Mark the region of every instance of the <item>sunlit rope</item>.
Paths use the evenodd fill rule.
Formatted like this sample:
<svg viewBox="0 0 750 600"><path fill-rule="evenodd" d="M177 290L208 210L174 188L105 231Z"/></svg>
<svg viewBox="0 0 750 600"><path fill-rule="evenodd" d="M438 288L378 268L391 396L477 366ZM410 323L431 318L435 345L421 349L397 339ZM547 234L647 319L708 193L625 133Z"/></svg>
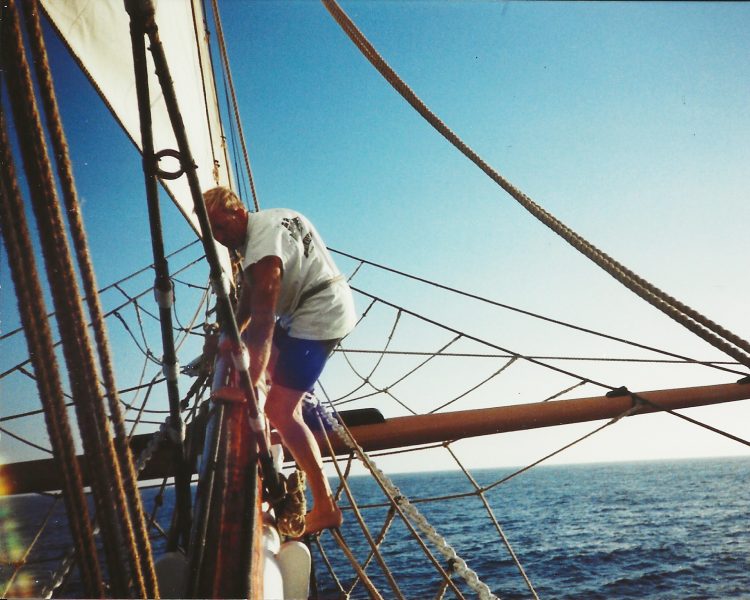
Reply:
<svg viewBox="0 0 750 600"><path fill-rule="evenodd" d="M140 421L152 391L154 382L156 379L156 375L151 381L151 386L147 388L147 390L140 407L138 410L136 418L133 422L128 438L132 438L134 432Z"/></svg>
<svg viewBox="0 0 750 600"><path fill-rule="evenodd" d="M548 397L543 400L543 402L548 402L553 400L571 391L588 383L588 380L581 380Z"/></svg>
<svg viewBox="0 0 750 600"><path fill-rule="evenodd" d="M219 161L216 156L214 142L215 138L212 129L212 125L211 110L206 87L206 81L204 75L205 71L202 54L200 50L201 46L201 38L208 38L208 32L205 28L205 21L200 24L195 4L191 3L193 26L193 30L198 59L203 101L204 107L205 120L208 130L208 139L212 142L209 144L211 151L214 169L213 170L213 176L215 184L219 185L218 167ZM220 131L220 138L223 142L223 131ZM219 119L219 127L222 128L221 119ZM203 28L203 34L200 33Z"/></svg>
<svg viewBox="0 0 750 600"><path fill-rule="evenodd" d="M437 356L444 350L459 341L463 337L459 334L446 344L419 364L397 379L387 386L382 388L377 387L370 381L366 382L376 391L368 394L358 396L354 398L350 398L344 401L336 401L337 406L383 393L388 395L414 415L418 413L409 407L393 395L390 389L394 387L423 367Z"/></svg>
<svg viewBox="0 0 750 600"><path fill-rule="evenodd" d="M359 446L353 445L347 461L347 474L342 473L324 426L323 419L330 420L331 416L323 411L323 416L318 412L318 423L325 439L334 466L338 474L341 488L345 491L350 504L349 509L353 511L372 549L372 554L379 562L394 592L398 592L396 583L392 580L392 576L383 561L379 551L379 543L372 538L357 507L356 501L348 485L347 478L355 453L371 472L383 491L390 497L391 502L390 507L398 513L416 541L427 557L433 564L438 572L453 590L458 598L464 598L443 567L437 561L411 523L405 516L403 511L397 503L395 496L389 495L390 491L376 475L366 455ZM337 529L335 538L340 545L345 543ZM363 583L370 590L369 581L362 579ZM342 550L349 556L348 549L342 546ZM358 566L354 566L359 575ZM386 529L384 527L383 536Z"/></svg>
<svg viewBox="0 0 750 600"><path fill-rule="evenodd" d="M350 563L355 572L366 588L372 600L385 600L360 565L340 531L336 529L331 531L332 536ZM401 600L405 600L400 591L397 587L394 591L395 597Z"/></svg>
<svg viewBox="0 0 750 600"><path fill-rule="evenodd" d="M320 542L319 536L314 536L312 540L316 547L323 561L327 568L329 574L333 580L338 590L342 597L346 598L346 591L340 581L330 560L327 555L323 546Z"/></svg>
<svg viewBox="0 0 750 600"><path fill-rule="evenodd" d="M379 549L384 541L396 514L395 508L391 505L385 518L384 523L375 539L375 546ZM375 552L372 548L361 565L362 571L365 571L370 563L375 558ZM360 583L361 579L358 574L352 583L351 583L347 592L347 596L351 596L357 586Z"/></svg>
<svg viewBox="0 0 750 600"><path fill-rule="evenodd" d="M430 280L376 263L332 248L327 248L331 251L346 257L359 261L358 270L364 264L416 281L462 296L553 324L624 344L679 359L673 362L681 362L698 364L737 374L744 375L743 371L721 367L720 365L741 365L736 361L713 361L693 359L676 353L604 333L532 312L496 301ZM571 360L602 360L639 362L638 359L615 359L567 357L556 357L540 356L533 358L542 359ZM641 362L668 362L664 361L643 359Z"/></svg>
<svg viewBox="0 0 750 600"><path fill-rule="evenodd" d="M478 383L474 385L467 390L454 397L454 398L431 410L428 414L433 414L453 404L473 392L493 379L502 373L514 363L517 359L517 357L513 357L493 373Z"/></svg>
<svg viewBox="0 0 750 600"><path fill-rule="evenodd" d="M592 383L606 389L611 390L616 388L589 378L584 377L570 371L540 361L534 358L517 353L498 345L461 331L447 325L438 322L423 315L397 305L358 288L351 286L352 290L392 308L399 310L422 321L442 329L483 345L509 354L541 367L578 379L586 379Z"/></svg>
<svg viewBox="0 0 750 600"><path fill-rule="evenodd" d="M400 599L404 598L402 593L390 570L386 564L377 544L357 507L356 500L353 495L347 481L342 472L338 463L335 459L335 455L332 451L330 456L334 457L333 464L339 476L340 483L347 496L350 506L364 536L370 546L372 553L380 566L385 577L395 596ZM371 593L374 588L370 583L362 568L354 557L340 532L337 529L334 533L334 537L352 563L352 565L363 582ZM330 448L330 443L325 432L325 428L319 415L318 419L321 430L325 436Z"/></svg>
<svg viewBox="0 0 750 600"><path fill-rule="evenodd" d="M390 498L394 507L401 515L408 528L416 535L411 523L416 524L426 537L453 566L457 574L463 578L469 587L478 593L481 599L496 598L487 585L480 581L477 575L446 541L426 520L400 491L385 473L381 471L358 445L346 428L324 410L323 415L328 425L347 446L356 453ZM427 557L432 559L436 567L443 575L447 582L450 578L445 572L440 565L435 562L430 552ZM418 541L422 544L421 538L417 537ZM456 588L453 590L460 594Z"/></svg>
<svg viewBox="0 0 750 600"><path fill-rule="evenodd" d="M58 319L68 369L71 374L79 421L83 426L81 433L91 470L94 495L99 508L108 515L101 521L108 531L105 537L105 554L110 565L110 577L118 594L131 587L124 574L111 572L114 564L129 564L136 592L142 594L158 594L148 540L143 540L143 522L139 495L132 493L135 488L131 458L126 444L106 335L72 177L72 171L59 117L36 3L31 1L24 12L40 93L57 161L59 179L68 214L68 221L78 260L79 272L88 296L99 360L109 402L110 418L115 431L114 445L109 438L108 423L98 386L93 348L85 332L85 323L64 226L46 146L40 116L37 110L30 72L23 53L19 58L20 77L11 98L19 127L25 127L32 134L19 140L30 184L32 205L35 211L52 294L58 313ZM21 95L25 96L23 108L17 103Z"/></svg>
<svg viewBox="0 0 750 600"><path fill-rule="evenodd" d="M494 513L478 483L452 450L449 443L445 443L445 448L454 459L456 463L475 489L487 513L518 571L524 580L529 590L536 600L540 600L531 582L513 549L507 537L494 514Z"/></svg>
<svg viewBox="0 0 750 600"><path fill-rule="evenodd" d="M79 564L85 588L92 594L102 594L104 590L101 570L94 549L93 533L88 524L88 508L83 492L82 479L66 409L62 400L62 384L52 343L52 335L48 319L44 316L45 310L39 277L7 132L3 107L0 103L0 204L0 226L19 303L21 319L35 371L40 377L37 385L41 395L49 437L55 451L54 455L62 469L62 488L74 546L79 549L83 557ZM23 44L15 5L7 7L8 18L3 24L6 34L0 40L0 56L4 67L6 57L22 55Z"/></svg>
<svg viewBox="0 0 750 600"><path fill-rule="evenodd" d="M549 360L591 362L612 362L658 364L698 364L711 366L716 365L740 365L735 361L721 361L682 359L657 359L613 357L575 356L547 355L523 355L518 358L532 358L538 360ZM337 348L336 353L361 354L371 354L401 356L427 356L433 353L424 351L388 350L349 348L343 349ZM485 358L489 359L508 358L515 358L511 354L455 352L444 352L439 356L451 358ZM727 370L737 374L744 374L740 371Z"/></svg>
<svg viewBox="0 0 750 600"><path fill-rule="evenodd" d="M625 267L578 235L520 191L482 159L436 116L397 75L341 8L334 0L322 0L323 4L361 52L384 77L434 128L535 217L629 289L704 340L750 368L750 343L665 293Z"/></svg>
<svg viewBox="0 0 750 600"><path fill-rule="evenodd" d="M375 364L367 375L360 374L355 368L349 359L344 348L340 344L337 348L343 355L347 363L354 373L361 379L361 383L353 389L338 397L335 401L341 402L368 384L371 378L380 365L385 356L385 353L390 345L401 317L401 311L397 311L395 319L387 338L383 351L378 358Z"/></svg>

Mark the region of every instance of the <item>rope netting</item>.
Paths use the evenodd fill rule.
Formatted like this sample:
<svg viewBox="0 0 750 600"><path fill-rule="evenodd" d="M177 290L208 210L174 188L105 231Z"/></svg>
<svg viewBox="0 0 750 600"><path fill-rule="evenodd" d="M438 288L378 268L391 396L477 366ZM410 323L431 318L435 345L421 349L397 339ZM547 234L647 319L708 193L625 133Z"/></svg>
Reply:
<svg viewBox="0 0 750 600"><path fill-rule="evenodd" d="M338 349L320 386L331 412L373 405L390 414L431 414L476 406L476 398L501 398L503 385L525 362L537 370L549 371L557 387L540 389L537 397L524 399L550 402L579 393L583 387L601 386L605 390L617 389L618 385L599 382L587 372L547 369L542 360L590 365L608 361L607 357L529 356L512 350L499 352L498 345L471 335L365 292L356 281L365 281L372 264L363 269L358 263L352 285L360 290L357 294L366 305L357 328ZM517 554L502 527L493 498L506 482L618 423L627 413L610 420L502 478L482 483L461 460L461 441L451 441L409 449L374 453L370 457L353 447L352 452L385 488L383 501L357 505L356 488L344 506L365 514L386 511L381 524L373 526L372 543L360 548L362 537L352 538L352 533L322 541L327 557L341 551L345 564L357 563L350 580L343 576L340 561L336 561L337 578L349 594L385 583L384 596L398 595L398 567L377 558L381 548L386 548L395 523L409 522L414 532L399 524L399 539L406 534L419 536L423 542L414 542L421 553L434 552L436 588L458 597L479 592L472 586L481 575L472 575L470 557L465 561L411 507L465 501L479 501L489 523L527 587L532 585L522 566L523 552ZM138 275L106 287L104 297L120 308L106 312L113 328L119 327L141 366L131 371L134 378L120 390L122 406L133 436L137 428L161 428L136 463L140 471L167 432L163 420L167 413L159 366L154 364L158 317L146 306L140 306L146 293L138 288ZM373 458L393 456L397 452L439 451L447 453L441 463L448 470L451 464L465 474L469 489L459 493L432 494L428 491L409 500L374 463ZM200 300L196 309L179 300L174 309L175 320L185 324L175 328L178 348L185 345L195 352L195 344L185 344L192 339L202 342L205 322L211 318L209 304L200 281L201 261L182 259L187 265L177 270L186 281L173 279L178 298L187 293ZM719 374L727 365L713 365L711 360L639 357L621 360L667 368L715 368ZM152 536L160 537L165 526L156 520L168 486L165 479L160 494L154 495L150 521ZM42 413L40 409L2 418L8 428ZM3 366L7 377L30 379L34 375L21 366ZM189 412L187 422L191 422L204 395L195 392L183 408ZM452 373L453 385L429 383L437 372ZM377 566L391 573L392 584L368 574ZM363 344L379 337L380 349L362 349ZM338 435L350 440L335 420L328 423ZM329 540L345 546L347 551L332 549ZM445 361L472 364L445 368ZM360 525L372 528L371 518L363 518ZM433 348L424 348L424 340L434 341ZM342 482L347 479L348 468L341 471ZM318 586L328 580L318 573ZM321 553L319 569L326 567ZM415 338L414 326L423 327ZM621 340L617 345L628 346L628 340ZM529 375L523 371L518 376L525 380ZM12 343L13 335L0 342ZM324 383L334 377L336 385ZM180 258L189 248L176 253ZM584 334L598 337L598 331ZM66 569L73 561L63 562ZM150 276L141 270L143 278Z"/></svg>
<svg viewBox="0 0 750 600"><path fill-rule="evenodd" d="M358 515L355 522L371 529L375 545L353 544L350 529L346 541L340 534L312 545L324 565L330 564L337 546L346 546L343 562L351 562L355 554L360 557L347 582L340 571L328 583L343 594L351 594L360 585L368 590L373 581L385 583L388 596L402 593L382 575L373 574L376 552L387 554L388 538L399 518L406 523L396 537L395 546L403 553L407 534L423 540L412 551L429 553L427 545L444 561L434 575L435 589L429 589L430 596L439 597L447 591L459 598L466 594L492 598L492 591L471 567L471 557L465 561L416 509L417 505L460 503L451 511L457 515L466 510L475 519L478 511L462 503L477 502L528 593L537 597L531 578L522 565L523 550L517 554L497 515L508 512L502 506L502 485L616 425L637 410L637 404L542 455L528 464L487 482L487 474L475 475L462 459L463 440L456 440L367 454L358 446L342 423L341 410L376 406L384 412L411 415L429 414L481 405L490 396L496 405L503 396L504 382L513 390L514 369L527 385L529 377L542 379L540 371L552 375L536 396L524 397L525 402L550 402L580 394L582 387L597 387L610 392L620 387L591 376L592 366L612 360L605 355L596 357L554 356L543 357L516 352L434 320L367 292L353 280L352 287L367 304L356 330L337 348L338 370L334 377L324 374L321 389L327 408L318 410L332 436L342 438L351 451L346 468L335 466L342 482L347 479L355 456L383 490L381 502L372 502L373 492L366 493L367 502L358 504L354 494L347 493L346 509ZM408 498L374 462L373 458L430 452L429 464L439 464L445 471L455 467L465 476L468 490L441 494L427 488ZM577 333L615 342L618 346L642 348L670 358L624 358L614 360L670 368L691 366L743 373L730 367L737 364L699 360L585 329L557 321L554 325L574 329ZM377 319L378 349L350 348L363 340L374 340L366 326L369 319ZM384 567L391 578L408 577L409 570L390 557L395 562ZM544 362L581 361L584 371L572 372ZM382 267L348 255L357 262L354 271L358 279L367 278L365 264L376 269ZM471 361L470 368L440 366L441 361ZM498 303L474 296L469 301L489 304L496 312ZM417 349L427 339L436 341L432 350ZM451 351L458 346L470 344L473 350ZM466 293L441 286L450 293L466 297ZM399 280L407 275L388 268ZM482 531L484 525L473 520L472 527ZM436 283L421 279L422 284L441 287ZM520 366L525 363L533 368L533 374ZM445 452L445 458L435 457L435 451ZM499 561L499 548L490 552ZM441 384L433 383L442 370ZM472 372L471 379L456 375ZM526 315L546 321L541 315ZM423 327L416 334L415 323ZM365 513L378 516L360 518ZM441 329L444 335L432 335ZM549 387L553 381L559 389Z"/></svg>

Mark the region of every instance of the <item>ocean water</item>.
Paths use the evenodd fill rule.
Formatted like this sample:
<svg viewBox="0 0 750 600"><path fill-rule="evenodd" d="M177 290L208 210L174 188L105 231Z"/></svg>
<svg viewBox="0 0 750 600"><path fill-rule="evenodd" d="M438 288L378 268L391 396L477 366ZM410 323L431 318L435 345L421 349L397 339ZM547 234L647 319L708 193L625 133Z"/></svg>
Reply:
<svg viewBox="0 0 750 600"><path fill-rule="evenodd" d="M707 460L537 467L487 492L489 504L540 599L717 599L750 598L750 460L744 459ZM533 598L478 498L417 505L420 511L499 598ZM384 557L405 597L435 598L438 587L435 571L401 526L394 525L384 544ZM394 483L410 498L458 494L472 489L461 472L393 476ZM351 485L360 504L382 496L371 481L359 477ZM511 469L473 472L480 485L489 484L510 473ZM381 528L387 509L362 510L376 533ZM353 515L347 512L344 534L349 542L357 540ZM390 591L374 565L371 570L379 588ZM335 597L336 586L326 582L322 597ZM330 543L324 546L339 564L342 559Z"/></svg>
<svg viewBox="0 0 750 600"><path fill-rule="evenodd" d="M536 467L486 493L491 509L540 599L750 599L750 458L736 458L565 466ZM438 502L417 503L418 509L500 599L533 598L480 500L472 497ZM439 597L441 577L397 515L386 532L381 555L403 596L418 599ZM34 536L51 502L48 497L28 496L0 500L0 592L23 546ZM60 505L51 517L53 524L32 555L10 595L37 595L46 584L69 545L64 524L64 511ZM413 499L466 493L474 489L460 471L391 476L404 495ZM321 538L322 549L334 567L338 585L313 545L318 598L341 598L340 587L349 591L355 575L343 553L327 534ZM353 477L349 482L363 518L376 538L385 524L389 508L377 505L384 500L379 487L368 477ZM370 550L352 510L346 510L342 533L355 555L362 561ZM366 571L385 599L396 596L375 560ZM473 471L482 486L499 480L512 469ZM61 592L61 597L79 597L82 592L74 578ZM171 498L166 498L160 522L167 526ZM370 597L360 583L352 591L350 598ZM146 507L150 512L155 489L144 492ZM476 596L461 582L457 586L468 598ZM163 550L163 542L155 538L155 555ZM446 561L435 551L436 557L444 567ZM449 589L445 598L455 597Z"/></svg>

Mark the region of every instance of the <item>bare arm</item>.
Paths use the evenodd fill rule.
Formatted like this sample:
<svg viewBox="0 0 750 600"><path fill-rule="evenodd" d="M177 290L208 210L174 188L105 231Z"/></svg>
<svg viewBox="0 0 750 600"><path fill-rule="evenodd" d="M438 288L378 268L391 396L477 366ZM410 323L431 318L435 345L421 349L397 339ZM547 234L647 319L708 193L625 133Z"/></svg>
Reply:
<svg viewBox="0 0 750 600"><path fill-rule="evenodd" d="M244 273L246 282L241 294L237 310L237 321L241 332L247 328L246 340L251 358L250 372L252 384L257 385L264 372L270 357L275 319L275 311L280 289L282 273L282 264L280 258L273 256L266 256L246 269Z"/></svg>

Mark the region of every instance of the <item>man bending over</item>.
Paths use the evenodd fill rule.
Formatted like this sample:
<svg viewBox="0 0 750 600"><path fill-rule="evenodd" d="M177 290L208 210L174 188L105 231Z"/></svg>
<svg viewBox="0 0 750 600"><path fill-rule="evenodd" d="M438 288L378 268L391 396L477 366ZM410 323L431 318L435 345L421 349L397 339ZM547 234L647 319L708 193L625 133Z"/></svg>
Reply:
<svg viewBox="0 0 750 600"><path fill-rule="evenodd" d="M237 321L251 356L250 377L255 387L268 370L272 383L266 399L265 413L300 467L306 473L313 499L313 510L306 515L305 534L342 525L342 515L333 498L329 484L323 473L321 456L314 436L302 418L302 401L306 392L311 391L327 360L341 338L351 331L357 321L351 292L314 227L303 215L288 209L270 209L249 213L235 193L224 187L217 187L205 192L204 199L214 238L229 249L240 251L244 280L237 309Z"/></svg>

